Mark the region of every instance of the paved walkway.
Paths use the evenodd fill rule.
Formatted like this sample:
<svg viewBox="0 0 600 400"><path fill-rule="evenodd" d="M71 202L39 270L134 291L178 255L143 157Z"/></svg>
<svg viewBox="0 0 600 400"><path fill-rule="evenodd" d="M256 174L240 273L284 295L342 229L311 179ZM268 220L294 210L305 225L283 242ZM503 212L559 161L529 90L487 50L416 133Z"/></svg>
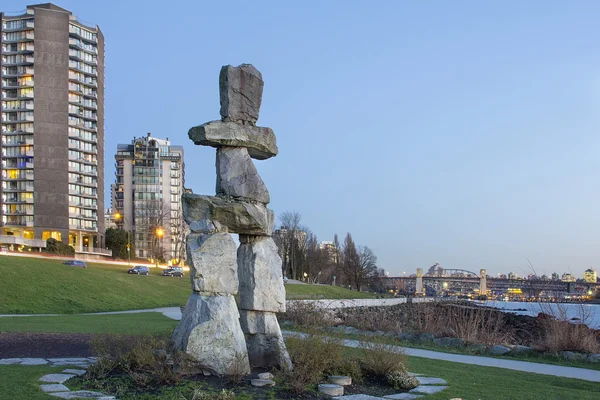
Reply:
<svg viewBox="0 0 600 400"><path fill-rule="evenodd" d="M446 353L398 346L390 346L395 349L403 351L410 356L454 362L475 365L500 368L546 375L578 379L595 382L600 382L600 371L581 368L560 366L555 365L487 357ZM78 314L38 314L0 315L0 317L56 316L75 315L104 315L127 314L150 312L157 312L161 313L167 317L176 320L181 320L181 311L179 307L167 307L163 308L94 313ZM361 342L354 340L345 340L344 345L348 347L359 347ZM283 331L284 336L289 336L302 335L298 333L290 331Z"/></svg>
<svg viewBox="0 0 600 400"><path fill-rule="evenodd" d="M553 376L580 379L595 382L600 382L600 371L581 368L560 366L522 361L476 356L455 354L390 345L390 348L397 351L401 351L410 356L468 364L507 369ZM344 346L355 348L359 348L362 342L355 340L344 340ZM283 331L284 336L302 336L303 334L291 331Z"/></svg>

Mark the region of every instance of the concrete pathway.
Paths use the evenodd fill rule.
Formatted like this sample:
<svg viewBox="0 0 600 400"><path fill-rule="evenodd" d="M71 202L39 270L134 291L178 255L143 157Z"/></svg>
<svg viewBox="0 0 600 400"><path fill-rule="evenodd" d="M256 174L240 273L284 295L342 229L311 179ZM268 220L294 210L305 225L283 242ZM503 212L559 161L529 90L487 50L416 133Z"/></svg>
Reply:
<svg viewBox="0 0 600 400"><path fill-rule="evenodd" d="M581 368L560 366L555 365L478 356L455 354L397 346L391 346L391 348L405 352L409 356L448 361L458 363L500 368L533 373L585 380L595 382L600 382L600 371ZM56 316L75 315L104 315L131 314L149 312L158 312L174 320L181 320L181 309L178 307L166 307L163 308L94 313L78 314L15 314L0 315L0 317ZM356 348L360 346L361 341L351 340L344 340L344 346ZM283 331L284 336L292 336L303 335L299 333L291 331Z"/></svg>
<svg viewBox="0 0 600 400"><path fill-rule="evenodd" d="M560 366L530 362L469 355L454 354L390 345L390 349L397 351L403 351L406 355L411 356L466 364L500 368L539 374L578 379L595 382L600 382L600 371L581 368ZM344 340L344 346L355 348L359 348L362 342L355 340ZM288 337L303 336L301 333L290 331L282 331L283 335Z"/></svg>

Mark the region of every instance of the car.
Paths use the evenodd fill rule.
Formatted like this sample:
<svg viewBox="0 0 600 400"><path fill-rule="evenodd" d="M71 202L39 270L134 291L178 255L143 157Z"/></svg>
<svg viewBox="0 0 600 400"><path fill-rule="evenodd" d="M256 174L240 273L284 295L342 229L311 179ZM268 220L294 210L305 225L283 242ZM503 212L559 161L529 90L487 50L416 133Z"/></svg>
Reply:
<svg viewBox="0 0 600 400"><path fill-rule="evenodd" d="M79 267L86 268L87 266L85 262L80 260L69 260L62 263L65 265L75 266Z"/></svg>
<svg viewBox="0 0 600 400"><path fill-rule="evenodd" d="M139 266L139 265L132 268L128 269L128 274L148 275L149 273L149 268L146 266Z"/></svg>
<svg viewBox="0 0 600 400"><path fill-rule="evenodd" d="M172 267L162 271L162 276L181 277L185 276L184 275L183 269L180 267Z"/></svg>

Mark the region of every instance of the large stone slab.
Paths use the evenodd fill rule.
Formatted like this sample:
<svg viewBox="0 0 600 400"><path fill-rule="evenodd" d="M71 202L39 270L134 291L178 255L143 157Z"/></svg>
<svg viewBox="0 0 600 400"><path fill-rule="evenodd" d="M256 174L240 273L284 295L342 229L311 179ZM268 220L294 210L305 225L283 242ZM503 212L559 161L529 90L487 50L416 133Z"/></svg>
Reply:
<svg viewBox="0 0 600 400"><path fill-rule="evenodd" d="M42 358L23 358L21 364L19 365L44 365L48 363L48 362L46 359Z"/></svg>
<svg viewBox="0 0 600 400"><path fill-rule="evenodd" d="M425 397L422 395L418 395L407 393L397 393L399 394L388 395L384 396L384 399L397 400L412 400L421 397Z"/></svg>
<svg viewBox="0 0 600 400"><path fill-rule="evenodd" d="M232 121L242 123L255 124L259 116L259 112L262 100L262 95L264 83L261 74L255 67L250 64L243 64L236 67L230 65L222 66L219 78L220 100L221 109L220 113L224 121Z"/></svg>
<svg viewBox="0 0 600 400"><path fill-rule="evenodd" d="M51 383L62 383L75 376L77 375L72 374L62 374L59 373L55 374L49 374L42 376L39 380L39 381Z"/></svg>
<svg viewBox="0 0 600 400"><path fill-rule="evenodd" d="M43 392L60 392L69 391L69 388L62 384L42 384L40 386Z"/></svg>
<svg viewBox="0 0 600 400"><path fill-rule="evenodd" d="M0 365L8 365L19 364L24 360L21 358L7 358L5 359L0 359Z"/></svg>
<svg viewBox="0 0 600 400"><path fill-rule="evenodd" d="M103 393L99 392L80 390L81 391L58 392L48 393L49 395L57 397L64 399L87 399L108 400L113 400L116 398L113 396L107 395Z"/></svg>
<svg viewBox="0 0 600 400"><path fill-rule="evenodd" d="M431 394L434 394L444 390L449 386L431 386L421 385L409 391L409 393Z"/></svg>
<svg viewBox="0 0 600 400"><path fill-rule="evenodd" d="M212 121L192 128L188 132L189 138L197 145L209 146L218 148L226 146L233 147L243 147L247 148L250 156L255 159L262 160L277 156L278 150L276 143L276 137L272 129L267 127L259 127L246 125L242 125L232 122Z"/></svg>
<svg viewBox="0 0 600 400"><path fill-rule="evenodd" d="M246 148L240 147L222 147L217 150L216 163L217 178L216 185L216 194L254 200L266 204L270 202L270 198L269 193L254 164Z"/></svg>
<svg viewBox="0 0 600 400"><path fill-rule="evenodd" d="M233 296L206 296L194 293L189 298L183 312L182 318L172 335L172 343L175 348L183 351L197 361L200 367L220 376L236 373L250 373L245 339L239 323L239 314Z"/></svg>
<svg viewBox="0 0 600 400"><path fill-rule="evenodd" d="M252 367L263 367L268 368L275 367L292 368L291 360L287 351L275 313L255 311L240 310L240 325L245 335L248 352L248 356Z"/></svg>
<svg viewBox="0 0 600 400"><path fill-rule="evenodd" d="M237 254L239 284L239 297L240 309L249 310L277 312L285 312L285 290L282 275L282 262L279 256L277 247L272 238L243 235L239 236L240 244Z"/></svg>
<svg viewBox="0 0 600 400"><path fill-rule="evenodd" d="M422 385L436 385L440 384L442 385L446 385L447 383L444 379L433 377L428 377L418 376L420 377L416 377L416 378L419 382Z"/></svg>
<svg viewBox="0 0 600 400"><path fill-rule="evenodd" d="M226 233L204 234L192 234L188 234L186 247L187 251L187 259L190 269L190 276L192 284L192 290L196 292L208 292L217 294L237 294L238 288L236 245L230 234Z"/></svg>
<svg viewBox="0 0 600 400"><path fill-rule="evenodd" d="M192 232L198 233L225 232L236 233L245 235L268 236L272 234L274 222L274 214L272 210L267 209L265 205L260 203L254 203L216 196L206 196L187 193L182 195L183 207L183 215Z"/></svg>

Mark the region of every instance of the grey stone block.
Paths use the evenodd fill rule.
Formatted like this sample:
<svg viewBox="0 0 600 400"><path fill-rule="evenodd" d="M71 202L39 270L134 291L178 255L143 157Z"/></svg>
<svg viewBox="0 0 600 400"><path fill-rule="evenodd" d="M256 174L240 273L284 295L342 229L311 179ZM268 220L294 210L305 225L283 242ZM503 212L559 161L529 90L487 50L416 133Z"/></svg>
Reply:
<svg viewBox="0 0 600 400"><path fill-rule="evenodd" d="M419 376L415 378L419 381L420 385L436 385L440 384L442 385L446 385L447 383L446 381L440 378L430 377L425 377Z"/></svg>
<svg viewBox="0 0 600 400"><path fill-rule="evenodd" d="M267 205L270 201L269 193L254 164L246 148L240 147L222 147L217 150L216 163L217 178L216 185L216 191L217 195L222 195L245 199L250 199Z"/></svg>
<svg viewBox="0 0 600 400"><path fill-rule="evenodd" d="M192 232L198 233L219 232L225 232L236 233L245 235L270 236L273 230L274 218L273 212L260 203L253 203L215 196L206 196L186 193L182 196L183 206L183 215Z"/></svg>
<svg viewBox="0 0 600 400"><path fill-rule="evenodd" d="M56 374L49 374L42 376L39 380L39 381L51 383L62 383L75 376L77 375L72 374L63 374L60 373Z"/></svg>
<svg viewBox="0 0 600 400"><path fill-rule="evenodd" d="M446 386L427 386L421 385L409 391L409 393L414 394L414 393L429 394L434 394L442 391L446 389L448 387Z"/></svg>
<svg viewBox="0 0 600 400"><path fill-rule="evenodd" d="M82 390L80 391L58 392L50 393L47 394L64 399L87 399L108 400L114 400L115 398L114 396L110 396L100 392Z"/></svg>
<svg viewBox="0 0 600 400"><path fill-rule="evenodd" d="M262 160L277 156L278 150L276 143L276 137L272 129L267 127L258 127L238 124L233 122L212 121L192 128L188 131L189 138L197 145L209 146L218 148L227 146L232 147L242 147L247 148L250 156L255 159Z"/></svg>
<svg viewBox="0 0 600 400"><path fill-rule="evenodd" d="M230 234L226 233L202 234L196 234L192 233L187 236L186 251L187 249L187 258L190 270L190 277L192 284L192 290L196 292L205 292L223 294L237 294L238 290L238 279L236 251L236 245Z"/></svg>
<svg viewBox="0 0 600 400"><path fill-rule="evenodd" d="M282 262L279 256L277 247L273 239L269 238L245 235L239 235L240 245L237 252L237 259L239 284L239 308L246 310L277 312L285 312L285 289L282 274Z"/></svg>
<svg viewBox="0 0 600 400"><path fill-rule="evenodd" d="M318 391L327 395L334 396L343 396L344 391L344 387L339 385L333 384L319 384L318 387Z"/></svg>
<svg viewBox="0 0 600 400"><path fill-rule="evenodd" d="M24 360L21 358L7 358L5 359L0 359L0 365L8 365L19 364Z"/></svg>
<svg viewBox="0 0 600 400"><path fill-rule="evenodd" d="M355 395L351 395L339 396L333 397L333 399L340 400L380 400L383 398L362 394L353 394Z"/></svg>
<svg viewBox="0 0 600 400"><path fill-rule="evenodd" d="M515 345L512 349L511 351L514 353L522 353L534 351L534 350L532 347L519 345Z"/></svg>
<svg viewBox="0 0 600 400"><path fill-rule="evenodd" d="M415 399L421 397L425 397L422 395L420 395L408 393L398 393L400 394L396 394L384 396L385 399L396 400L410 400Z"/></svg>
<svg viewBox="0 0 600 400"><path fill-rule="evenodd" d="M238 310L233 296L205 296L194 293L189 297L183 312L182 318L174 331L171 339L175 349L182 350L197 361L199 367L208 371L212 374L221 376L241 372L246 373L250 372L244 335L240 327Z"/></svg>
<svg viewBox="0 0 600 400"><path fill-rule="evenodd" d="M219 79L220 99L221 108L220 113L224 121L232 121L254 125L258 119L262 99L262 95L264 83L260 72L252 64L243 64L236 67L229 65L221 67Z"/></svg>
<svg viewBox="0 0 600 400"><path fill-rule="evenodd" d="M46 359L40 358L23 358L21 363L19 364L22 365L43 365L48 364L48 361Z"/></svg>
<svg viewBox="0 0 600 400"><path fill-rule="evenodd" d="M86 370L84 369L66 369L62 371L62 373L66 373L78 375L82 375L86 373Z"/></svg>
<svg viewBox="0 0 600 400"><path fill-rule="evenodd" d="M424 334L420 334L418 338L418 341L423 342L433 342L435 338L433 334L429 333L422 333Z"/></svg>
<svg viewBox="0 0 600 400"><path fill-rule="evenodd" d="M60 392L69 391L69 388L62 384L44 384L40 386L43 392Z"/></svg>
<svg viewBox="0 0 600 400"><path fill-rule="evenodd" d="M433 340L436 345L448 347L459 347L464 345L464 341L463 340L459 338L447 337L443 337L441 338L437 338Z"/></svg>
<svg viewBox="0 0 600 400"><path fill-rule="evenodd" d="M600 354L592 354L587 357L587 361L593 363L600 363Z"/></svg>

